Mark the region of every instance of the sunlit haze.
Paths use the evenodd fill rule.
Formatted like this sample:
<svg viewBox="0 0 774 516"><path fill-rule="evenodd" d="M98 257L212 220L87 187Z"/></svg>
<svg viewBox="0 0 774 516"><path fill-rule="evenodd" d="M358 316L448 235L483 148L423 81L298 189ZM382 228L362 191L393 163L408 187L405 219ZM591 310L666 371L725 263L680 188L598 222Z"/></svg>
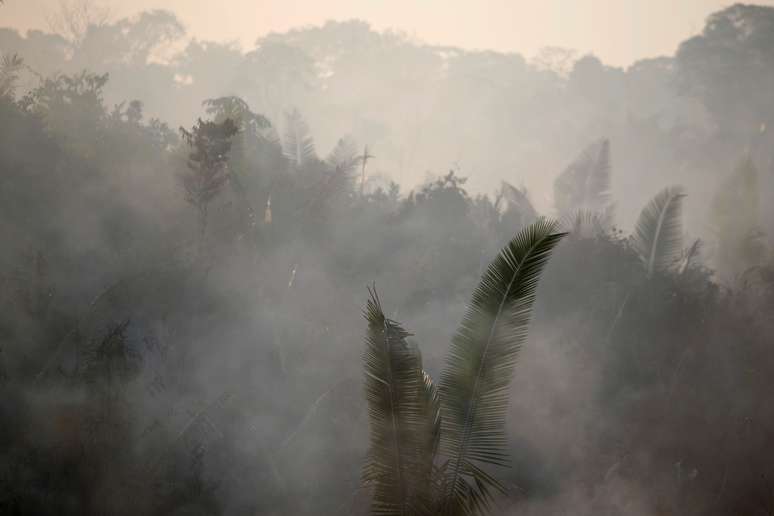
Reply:
<svg viewBox="0 0 774 516"><path fill-rule="evenodd" d="M142 10L163 8L175 12L195 37L219 41L237 40L246 48L251 48L257 37L273 31L282 31L311 24L318 25L328 20L363 19L379 30L394 29L402 30L424 42L473 49L487 49L520 53L529 58L544 46L566 47L584 53L593 53L608 64L627 66L637 59L672 54L681 40L700 31L706 15L730 4L725 0L544 0L536 2L519 0L225 0L217 2L186 0L108 0L101 3L110 7L113 18L128 16ZM46 28L46 16L56 9L60 0L7 0L4 12L0 12L0 24L21 29ZM772 0L757 3L772 5Z"/></svg>

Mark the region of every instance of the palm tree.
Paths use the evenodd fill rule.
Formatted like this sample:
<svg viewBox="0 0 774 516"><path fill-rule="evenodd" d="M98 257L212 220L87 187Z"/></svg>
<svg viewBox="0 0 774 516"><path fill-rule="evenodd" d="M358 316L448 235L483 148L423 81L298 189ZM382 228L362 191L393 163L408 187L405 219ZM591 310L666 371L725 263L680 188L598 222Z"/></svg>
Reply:
<svg viewBox="0 0 774 516"><path fill-rule="evenodd" d="M481 515L489 509L496 493L504 493L505 489L490 471L493 466L506 466L508 461L505 421L509 387L520 348L526 338L536 288L542 271L553 249L565 234L556 232L557 223L541 219L520 231L502 250L488 268L474 292L466 314L452 342L438 390L423 369L420 351L406 340L409 335L398 322L385 317L378 296L372 291L365 313L368 324L364 359L370 423L370 447L364 471L364 482L373 489L372 515Z"/></svg>
<svg viewBox="0 0 774 516"><path fill-rule="evenodd" d="M687 250L683 250L682 211L682 201L685 195L681 186L666 187L653 197L643 208L638 218L634 231L629 238L632 247L638 256L646 274L645 279L651 279L656 273L674 271L682 275L689 266L691 261L699 251L700 244L698 240ZM606 339L609 343L632 295L630 289L624 297L607 332Z"/></svg>

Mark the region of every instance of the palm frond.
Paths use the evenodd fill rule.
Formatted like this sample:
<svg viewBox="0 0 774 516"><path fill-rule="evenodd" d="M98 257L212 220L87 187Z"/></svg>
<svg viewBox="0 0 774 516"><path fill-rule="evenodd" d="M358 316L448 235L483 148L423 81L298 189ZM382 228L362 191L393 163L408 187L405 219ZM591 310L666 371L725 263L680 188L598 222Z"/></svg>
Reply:
<svg viewBox="0 0 774 516"><path fill-rule="evenodd" d="M676 263L682 250L682 200L685 195L680 187L669 187L658 193L643 209L636 224L635 231L631 238L633 246L645 266L648 276L659 270L664 270Z"/></svg>
<svg viewBox="0 0 774 516"><path fill-rule="evenodd" d="M286 114L286 120L285 137L283 143L283 153L294 166L300 167L316 157L314 142L310 134L309 127L299 111L296 109Z"/></svg>
<svg viewBox="0 0 774 516"><path fill-rule="evenodd" d="M340 138L326 160L335 170L339 170L345 173L348 177L352 176L361 159L358 155L356 146L351 140L344 138Z"/></svg>
<svg viewBox="0 0 774 516"><path fill-rule="evenodd" d="M513 210L521 214L522 218L532 221L538 218L538 214L529 198L528 193L525 187L518 188L505 181L502 181L500 198L506 201L506 211Z"/></svg>
<svg viewBox="0 0 774 516"><path fill-rule="evenodd" d="M541 219L520 231L492 262L475 291L459 330L452 340L451 351L441 377L441 454L446 460L442 514L477 514L488 508L495 491L504 491L503 486L483 469L490 465L507 465L505 421L509 387L520 348L526 338L531 311L539 278L552 250L565 234L556 232L557 223Z"/></svg>
<svg viewBox="0 0 774 516"><path fill-rule="evenodd" d="M0 98L13 95L19 76L19 72L23 69L24 65L23 59L16 54L4 54L0 60Z"/></svg>
<svg viewBox="0 0 774 516"><path fill-rule="evenodd" d="M694 258L699 255L703 243L700 239L696 239L693 243L688 249L684 251L677 271L679 275L684 274L689 267Z"/></svg>
<svg viewBox="0 0 774 516"><path fill-rule="evenodd" d="M611 211L594 211L581 209L560 219L559 226L562 230L572 234L578 238L591 238L605 233L612 225L612 215Z"/></svg>
<svg viewBox="0 0 774 516"><path fill-rule="evenodd" d="M431 475L433 463L434 431L437 435L437 412L438 398L432 383L422 370L421 357L417 348L406 341L409 334L399 324L385 316L375 291L370 291L371 296L364 313L368 326L364 358L365 366L365 386L370 424L370 446L364 472L364 481L373 487L372 515L416 515L431 514Z"/></svg>
<svg viewBox="0 0 774 516"><path fill-rule="evenodd" d="M611 195L610 190L610 149L609 140L604 139L589 145L562 173L554 182L554 197L555 205L560 216L565 216L580 209L597 211L604 210L609 204Z"/></svg>

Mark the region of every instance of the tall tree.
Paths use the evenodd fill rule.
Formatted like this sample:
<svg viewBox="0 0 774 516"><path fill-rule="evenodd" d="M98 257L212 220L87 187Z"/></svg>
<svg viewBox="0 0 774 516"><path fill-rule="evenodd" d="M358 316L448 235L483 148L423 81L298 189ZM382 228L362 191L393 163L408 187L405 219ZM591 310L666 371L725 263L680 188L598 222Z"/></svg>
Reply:
<svg viewBox="0 0 774 516"><path fill-rule="evenodd" d="M180 174L180 181L185 191L186 201L197 209L198 219L199 238L203 239L206 230L209 204L221 191L228 178L228 155L232 145L232 138L238 131L237 127L233 121L228 118L221 123L199 120L189 131L181 127L180 131L184 140L191 148L187 162L188 171Z"/></svg>

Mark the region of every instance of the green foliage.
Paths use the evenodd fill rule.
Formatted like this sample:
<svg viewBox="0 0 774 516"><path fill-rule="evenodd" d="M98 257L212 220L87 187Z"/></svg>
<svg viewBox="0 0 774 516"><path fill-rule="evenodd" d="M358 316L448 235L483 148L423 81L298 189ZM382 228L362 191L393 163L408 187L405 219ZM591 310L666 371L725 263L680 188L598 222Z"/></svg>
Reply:
<svg viewBox="0 0 774 516"><path fill-rule="evenodd" d="M556 232L556 223L540 220L519 232L488 268L475 291L459 330L453 338L449 357L441 377L440 392L442 405L441 454L450 461L445 468L443 514L476 514L487 508L493 497L493 491L503 491L502 485L484 470L489 465L507 465L505 418L510 383L521 346L526 338L532 306L539 278L552 250L564 235Z"/></svg>
<svg viewBox="0 0 774 516"><path fill-rule="evenodd" d="M228 118L221 123L199 120L190 131L180 127L181 136L191 148L187 163L188 171L180 175L180 180L185 192L186 200L197 209L199 215L200 231L204 231L207 219L207 209L210 202L217 196L228 179L227 162L232 143L231 139L238 131L237 127L232 119Z"/></svg>
<svg viewBox="0 0 774 516"><path fill-rule="evenodd" d="M417 348L406 341L409 334L397 323L384 316L377 294L373 291L365 311L368 328L364 358L366 381L366 398L368 402L371 433L369 453L364 470L363 481L374 488L371 513L375 515L432 515L431 478L437 436L434 423L438 421L437 396L431 381L422 368L421 357Z"/></svg>
<svg viewBox="0 0 774 516"><path fill-rule="evenodd" d="M458 515L481 514L490 508L495 492L505 493L503 485L487 471L490 466L507 466L505 414L508 403L508 392L519 351L526 336L538 281L552 250L564 235L556 232L556 223L540 220L519 232L488 268L474 294L460 328L452 340L451 351L442 375L437 402L431 381L423 371L418 351L406 342L407 331L384 316L378 299L373 293L366 310L369 328L366 340L366 395L369 405L371 442L365 480L375 487L372 513L409 515L440 514ZM438 470L432 467L434 459L441 461ZM440 437L440 455L436 458L436 448ZM436 409L440 408L440 426Z"/></svg>
<svg viewBox="0 0 774 516"><path fill-rule="evenodd" d="M218 124L225 123L228 118L238 127L239 131L247 132L250 136L256 137L261 134L263 130L272 127L270 121L262 115L253 112L245 101L238 97L232 96L204 100L203 105L207 114L213 117L212 121Z"/></svg>

